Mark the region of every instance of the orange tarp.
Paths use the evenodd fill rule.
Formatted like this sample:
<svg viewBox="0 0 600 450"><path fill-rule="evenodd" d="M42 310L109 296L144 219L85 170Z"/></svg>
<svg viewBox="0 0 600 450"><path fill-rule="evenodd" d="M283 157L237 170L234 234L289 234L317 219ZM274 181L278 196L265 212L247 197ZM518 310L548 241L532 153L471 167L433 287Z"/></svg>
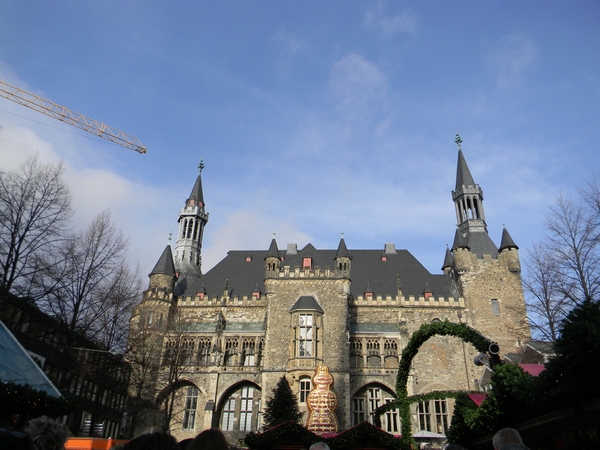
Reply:
<svg viewBox="0 0 600 450"><path fill-rule="evenodd" d="M123 444L127 442L127 440L110 439L98 438L69 438L65 446L66 450L109 450L115 445L119 444Z"/></svg>

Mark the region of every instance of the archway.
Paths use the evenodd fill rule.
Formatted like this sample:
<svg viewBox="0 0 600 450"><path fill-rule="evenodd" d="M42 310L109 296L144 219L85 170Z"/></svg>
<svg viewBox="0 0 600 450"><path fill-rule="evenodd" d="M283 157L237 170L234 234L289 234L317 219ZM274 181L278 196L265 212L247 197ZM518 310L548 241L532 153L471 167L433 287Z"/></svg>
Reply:
<svg viewBox="0 0 600 450"><path fill-rule="evenodd" d="M181 389L187 387L195 389L198 392L203 392L196 384L189 380L183 379L179 379L162 389L156 396L155 405L156 410L155 425L166 432L170 429L173 419L177 414L178 411L175 410L176 400L176 392ZM194 412L196 408L194 405Z"/></svg>
<svg viewBox="0 0 600 450"><path fill-rule="evenodd" d="M247 380L242 380L232 385L223 393L218 401L216 412L213 417L211 426L220 429L227 435L235 436L238 434L245 434L251 431L257 431L260 420L261 406L260 402L261 394L261 388L254 382Z"/></svg>

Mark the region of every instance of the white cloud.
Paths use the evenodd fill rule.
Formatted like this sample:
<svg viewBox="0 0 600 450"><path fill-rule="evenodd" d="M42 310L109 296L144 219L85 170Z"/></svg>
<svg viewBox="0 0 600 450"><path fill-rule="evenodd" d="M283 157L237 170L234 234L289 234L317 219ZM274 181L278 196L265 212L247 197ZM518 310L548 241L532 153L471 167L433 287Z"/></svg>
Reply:
<svg viewBox="0 0 600 450"><path fill-rule="evenodd" d="M330 86L337 101L337 111L348 119L358 120L362 121L371 116L371 108L380 108L387 89L387 77L377 66L360 55L355 53L351 53L334 63L330 80Z"/></svg>
<svg viewBox="0 0 600 450"><path fill-rule="evenodd" d="M417 28L417 17L412 11L408 10L396 15L388 17L385 13L384 8L385 4L380 1L366 11L364 23L367 27L377 29L378 29L384 37L389 37L398 33L407 33L412 34L416 32Z"/></svg>
<svg viewBox="0 0 600 450"><path fill-rule="evenodd" d="M488 53L488 60L492 67L496 72L496 81L499 88L510 88L521 84L527 71L538 58L538 49L536 44L533 40L522 34L518 33L513 33L502 38Z"/></svg>

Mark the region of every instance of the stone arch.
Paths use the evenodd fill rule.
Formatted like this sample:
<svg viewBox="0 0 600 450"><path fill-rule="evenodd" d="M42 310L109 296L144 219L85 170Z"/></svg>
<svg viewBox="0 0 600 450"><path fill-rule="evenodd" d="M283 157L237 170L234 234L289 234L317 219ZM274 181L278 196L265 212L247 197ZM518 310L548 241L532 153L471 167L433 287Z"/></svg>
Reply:
<svg viewBox="0 0 600 450"><path fill-rule="evenodd" d="M243 379L233 384L223 391L216 403L215 413L212 418L211 427L221 429L222 415L223 417L224 410L230 399L235 393L242 390L246 387L251 387L257 392L256 396L260 398L260 394L262 391L261 387L256 383L248 379ZM236 403L234 406L235 408L233 414L237 418L240 413L240 404ZM223 432L234 431L236 432L241 430L230 430L222 429ZM254 431L249 429L240 431L244 432ZM255 410L254 413L258 413L260 408ZM237 421L238 426L239 428L241 422ZM261 409L262 405L260 405Z"/></svg>
<svg viewBox="0 0 600 450"><path fill-rule="evenodd" d="M159 408L168 396L174 392L182 388L187 387L194 387L198 389L204 396L206 392L203 389L190 380L184 379L179 379L162 389L157 395L155 402L156 407Z"/></svg>
<svg viewBox="0 0 600 450"><path fill-rule="evenodd" d="M351 391L351 397L353 397L362 390L366 387L370 385L378 385L394 394L395 396L394 387L382 381L378 378L372 377L368 377L362 384Z"/></svg>

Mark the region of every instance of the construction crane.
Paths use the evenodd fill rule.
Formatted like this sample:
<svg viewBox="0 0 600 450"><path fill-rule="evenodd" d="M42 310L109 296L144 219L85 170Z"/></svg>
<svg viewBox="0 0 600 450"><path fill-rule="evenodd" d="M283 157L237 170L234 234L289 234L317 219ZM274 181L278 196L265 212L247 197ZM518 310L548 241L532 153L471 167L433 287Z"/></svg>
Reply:
<svg viewBox="0 0 600 450"><path fill-rule="evenodd" d="M63 106L62 106L0 80L0 97L2 97L51 117L122 146L138 152L142 154L146 153L146 147L136 138L124 132L115 129L109 126L78 113L76 113Z"/></svg>

